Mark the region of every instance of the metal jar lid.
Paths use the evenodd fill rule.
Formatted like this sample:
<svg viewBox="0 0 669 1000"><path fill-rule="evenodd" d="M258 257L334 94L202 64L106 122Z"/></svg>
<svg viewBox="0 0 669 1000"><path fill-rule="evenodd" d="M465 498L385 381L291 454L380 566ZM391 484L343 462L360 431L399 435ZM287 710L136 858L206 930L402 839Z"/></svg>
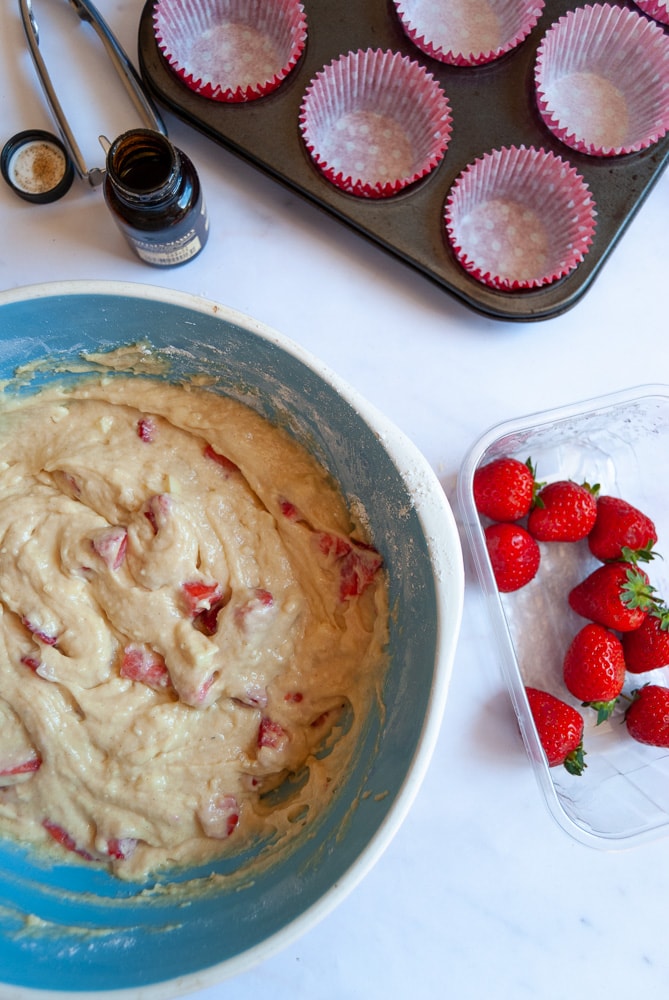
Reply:
<svg viewBox="0 0 669 1000"><path fill-rule="evenodd" d="M39 130L27 130L16 134L5 144L0 155L0 170L6 182L24 200L35 203L47 203L57 200L69 190L74 176L74 169L65 147L61 140L50 132Z"/></svg>

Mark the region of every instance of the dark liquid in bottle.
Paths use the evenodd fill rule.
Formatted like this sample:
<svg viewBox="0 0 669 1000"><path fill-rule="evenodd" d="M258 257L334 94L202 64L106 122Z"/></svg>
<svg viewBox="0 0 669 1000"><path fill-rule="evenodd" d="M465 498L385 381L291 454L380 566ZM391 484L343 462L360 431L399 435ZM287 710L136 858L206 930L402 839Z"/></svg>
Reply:
<svg viewBox="0 0 669 1000"><path fill-rule="evenodd" d="M119 172L119 177L122 183L127 188L139 192L146 192L157 189L166 183L169 178L172 167L172 160L169 154L161 151L146 150L148 151L135 150L131 156L127 157Z"/></svg>

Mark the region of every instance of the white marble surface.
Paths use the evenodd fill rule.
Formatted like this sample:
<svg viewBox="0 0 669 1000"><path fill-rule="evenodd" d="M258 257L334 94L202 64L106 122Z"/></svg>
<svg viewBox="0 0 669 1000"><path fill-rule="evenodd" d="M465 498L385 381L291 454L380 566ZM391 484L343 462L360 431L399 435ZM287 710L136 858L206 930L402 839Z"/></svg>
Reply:
<svg viewBox="0 0 669 1000"><path fill-rule="evenodd" d="M457 470L469 446L491 423L649 381L669 382L669 351L666 340L669 245L669 173L660 180L586 297L566 315L537 324L514 324L483 319L397 261L168 115L171 138L196 162L207 197L213 232L202 256L178 270L153 270L132 256L111 222L100 194L78 181L64 200L45 207L24 204L4 184L0 186L0 285L7 288L55 279L104 278L168 286L206 296L258 318L313 351L394 420L425 453L453 502ZM323 1000L400 997L514 1000L642 996L647 1000L665 1000L669 986L669 955L666 926L669 895L668 839L623 852L597 852L572 840L549 815L518 736L480 604L477 585L469 568L465 612L444 722L432 764L406 822L379 863L342 905L302 938L249 972L195 994L201 1000L302 997ZM25 127L53 128L25 48L16 0L4 0L0 12L0 140ZM141 0L100 0L98 6L134 60ZM97 134L108 127L97 109L86 118L82 89L73 117L92 160L97 158ZM56 55L57 70L71 81L75 70Z"/></svg>

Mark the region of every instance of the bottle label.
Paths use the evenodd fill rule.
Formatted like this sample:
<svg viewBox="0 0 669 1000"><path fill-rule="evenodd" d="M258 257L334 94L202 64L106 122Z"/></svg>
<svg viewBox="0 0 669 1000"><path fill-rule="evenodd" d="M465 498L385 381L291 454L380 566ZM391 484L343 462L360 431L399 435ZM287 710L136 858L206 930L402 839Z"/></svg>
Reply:
<svg viewBox="0 0 669 1000"><path fill-rule="evenodd" d="M191 231L186 238L178 241L163 243L151 243L135 239L132 242L136 252L141 259L150 264L161 266L171 266L186 262L197 254L202 248L202 243L197 233Z"/></svg>
<svg viewBox="0 0 669 1000"><path fill-rule="evenodd" d="M198 218L194 228L189 229L183 236L171 241L142 239L134 235L126 234L138 256L147 263L157 266L174 266L184 263L197 255L207 242L209 227L209 221L204 201L200 198L200 209Z"/></svg>

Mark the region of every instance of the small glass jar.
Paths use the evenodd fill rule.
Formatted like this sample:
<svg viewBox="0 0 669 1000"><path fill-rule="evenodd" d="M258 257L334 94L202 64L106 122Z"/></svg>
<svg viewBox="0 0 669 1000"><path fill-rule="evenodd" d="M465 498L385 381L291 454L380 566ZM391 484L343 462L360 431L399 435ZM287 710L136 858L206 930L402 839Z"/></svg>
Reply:
<svg viewBox="0 0 669 1000"><path fill-rule="evenodd" d="M107 152L104 191L105 200L119 228L136 254L146 263L159 267L170 267L185 263L201 252L207 242L209 225L198 175L189 158L172 144L162 133L147 129L136 129L122 134L112 143Z"/></svg>

